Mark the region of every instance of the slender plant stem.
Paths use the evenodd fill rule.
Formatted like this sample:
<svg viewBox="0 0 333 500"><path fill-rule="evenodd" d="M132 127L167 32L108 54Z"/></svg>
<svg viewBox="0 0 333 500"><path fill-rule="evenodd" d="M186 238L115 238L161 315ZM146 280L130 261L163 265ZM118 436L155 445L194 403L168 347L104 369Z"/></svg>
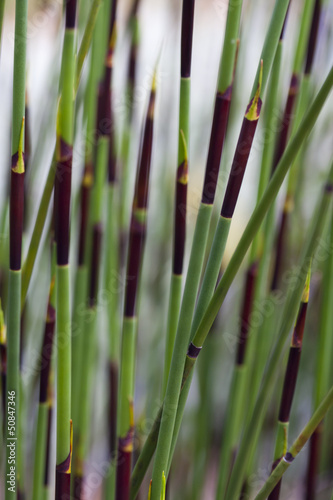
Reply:
<svg viewBox="0 0 333 500"><path fill-rule="evenodd" d="M21 267L22 238L24 211L24 174L25 170L24 157L24 129L25 95L26 50L27 36L27 0L17 0L15 12L14 70L13 85L12 139L11 183L10 198L10 248L8 293L7 334L7 364L5 425L6 429L6 478L11 478L10 483L6 482L5 495L6 500L16 499L18 492L22 489L21 480L18 476L19 472L18 447L17 441L21 438L20 433L21 428L20 415L20 375L19 371L20 355ZM11 450L16 458L13 464L10 456ZM10 467L14 465L14 470Z"/></svg>
<svg viewBox="0 0 333 500"><path fill-rule="evenodd" d="M166 387L170 369L173 347L177 329L181 300L183 265L186 234L186 212L187 196L188 174L188 154L190 118L190 90L191 74L192 44L195 0L183 0L182 19L181 48L181 65L179 119L178 162L178 167L176 177L175 212L173 258L173 265L171 279L166 341L165 360L162 394L165 395Z"/></svg>
<svg viewBox="0 0 333 500"><path fill-rule="evenodd" d="M76 0L71 0L66 4L65 15L65 30L62 60L60 91L56 153L57 164L55 194L55 236L57 247L56 285L57 293L56 306L57 370L57 427L56 450L56 500L61 499L65 495L70 495L70 480L72 453L71 408L71 324L70 301L69 248L69 232L73 143L74 90L75 64L76 4Z"/></svg>
<svg viewBox="0 0 333 500"><path fill-rule="evenodd" d="M333 387L332 387L308 422L292 445L289 450L271 474L265 484L256 496L254 500L265 500L269 494L280 480L284 473L290 466L313 434L315 430L323 419L327 412L333 404Z"/></svg>
<svg viewBox="0 0 333 500"><path fill-rule="evenodd" d="M202 196L197 219L181 308L179 318L173 353L165 396L165 403L154 464L153 470L152 493L152 500L157 500L161 490L161 479L167 468L173 435L184 364L184 357L190 336L190 332L196 297L199 286L200 274L203 264L209 228L216 189L221 158L230 107L231 91L234 71L237 46L234 42L238 35L242 1L229 7L228 12L224 45L222 50L212 126Z"/></svg>
<svg viewBox="0 0 333 500"><path fill-rule="evenodd" d="M297 379L302 347L304 329L310 290L310 281L311 269L309 269L307 278L305 284L303 293L297 318L291 341L289 352L288 362L285 374L283 389L280 405L273 465L272 470L276 467L287 451L288 441L288 434L290 415ZM278 500L280 494L281 482L280 480L269 496L269 500Z"/></svg>
<svg viewBox="0 0 333 500"><path fill-rule="evenodd" d="M118 439L118 451L116 489L116 500L128 500L130 487L131 460L133 448L134 428L134 412L133 408L136 340L138 307L137 302L137 296L139 292L140 276L140 271L142 263L146 233L149 184L153 136L155 103L156 85L156 70L155 72L151 89L144 129L143 141L138 164L136 186L134 195L130 230L124 310L123 327L121 345L121 355L117 429Z"/></svg>

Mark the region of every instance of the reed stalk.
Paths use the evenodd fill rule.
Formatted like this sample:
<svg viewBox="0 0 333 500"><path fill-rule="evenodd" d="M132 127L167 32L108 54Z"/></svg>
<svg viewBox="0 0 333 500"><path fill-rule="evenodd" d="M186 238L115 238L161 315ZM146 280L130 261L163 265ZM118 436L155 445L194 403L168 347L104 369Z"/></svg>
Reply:
<svg viewBox="0 0 333 500"><path fill-rule="evenodd" d="M302 73L307 48L311 51L313 50L312 46L315 42L315 39L311 38L311 49L308 44L311 28L311 22L313 27L318 26L318 16L313 14L314 12L315 0L305 0L297 46L295 54L292 75L291 79L279 137L276 148L273 169L274 169L280 158L285 148L290 132L297 129L301 117L304 112L305 107L302 106L302 113L300 116L300 104L304 98L304 93ZM271 287L273 291L278 289L285 248L285 240L289 215L292 210L293 200L293 196L291 192L290 181L293 177L292 173L289 174L288 190L283 208L283 212L281 216L279 231L277 236L274 268ZM306 65L307 71L311 68ZM291 172L296 169L294 167Z"/></svg>
<svg viewBox="0 0 333 500"><path fill-rule="evenodd" d="M127 242L126 240L128 232L130 216L129 209L130 205L129 200L131 190L130 183L130 167L129 162L131 149L133 128L133 120L135 104L134 99L134 94L136 82L137 70L137 59L140 40L140 29L138 17L138 10L140 6L140 0L133 0L129 22L130 36L131 36L130 49L127 72L126 93L126 104L124 126L120 149L120 170L119 174L120 180L120 199L119 216L120 238L120 257L126 255L127 247ZM125 262L121 262L122 268Z"/></svg>
<svg viewBox="0 0 333 500"><path fill-rule="evenodd" d="M188 150L190 138L190 98L192 46L194 14L195 0L184 0L182 8L181 49L180 90L179 117L178 162L176 177L173 252L173 259L169 301L164 368L162 394L165 394L170 368L172 354L177 328L181 301L183 265L186 235L186 216L188 173Z"/></svg>
<svg viewBox="0 0 333 500"><path fill-rule="evenodd" d="M288 451L278 465L273 471L262 488L256 496L254 500L265 500L267 497L282 477L284 473L290 466L311 437L318 426L326 414L333 404L333 387L332 387L320 404L320 405L291 446Z"/></svg>
<svg viewBox="0 0 333 500"><path fill-rule="evenodd" d="M162 424L160 429L153 471L152 492L152 500L156 500L160 493L162 473L166 473L171 446L184 364L184 358L190 335L190 331L197 293L199 286L200 275L203 264L209 228L216 189L223 146L229 112L237 46L234 42L238 35L242 2L237 2L237 5L232 5L228 10L226 29L223 48L221 56L219 74L216 93L213 118L201 201L198 213L184 292L179 315L178 325L170 367L169 376L165 396L165 402L163 413L167 411L168 418L162 418Z"/></svg>
<svg viewBox="0 0 333 500"><path fill-rule="evenodd" d="M57 285L56 312L57 364L57 428L56 451L56 499L62 499L65 495L70 496L70 482L72 449L71 398L71 324L70 301L69 248L69 233L73 144L73 131L75 67L75 57L74 53L76 29L76 0L71 0L66 4L65 15L65 29L61 71L60 96L58 115L56 154L55 215L55 238L57 246L57 255L56 278Z"/></svg>
<svg viewBox="0 0 333 500"><path fill-rule="evenodd" d="M310 282L311 270L309 269L294 330L292 335L287 366L284 379L283 390L281 398L279 413L276 439L274 455L274 461L272 467L272 471L276 467L286 453L288 444L288 434L290 415L298 374L302 348L303 337L310 290ZM269 500L278 500L280 494L281 482L280 480L269 496Z"/></svg>
<svg viewBox="0 0 333 500"><path fill-rule="evenodd" d="M147 114L145 122L143 139L138 166L136 184L133 202L129 241L123 324L121 347L120 379L119 386L117 431L118 437L118 451L116 485L116 500L127 500L129 496L131 467L131 460L133 448L134 426L134 412L133 408L136 340L137 324L137 297L139 292L140 272L143 257L147 226L147 216L149 184L154 122L156 83L156 71L155 71L150 94Z"/></svg>
<svg viewBox="0 0 333 500"><path fill-rule="evenodd" d="M6 438L6 478L11 477L10 483L6 481L5 494L5 500L16 499L20 486L18 451L17 441L21 438L20 433L21 425L20 418L20 342L21 280L21 261L24 208L24 174L25 170L24 157L24 127L26 59L27 25L27 0L17 0L15 6L14 76L13 81L13 94L11 162L10 213L10 236L8 294L7 329L7 367L6 390L6 412L5 416ZM14 450L14 463L12 463L11 450Z"/></svg>
<svg viewBox="0 0 333 500"><path fill-rule="evenodd" d="M52 304L52 300L51 296L53 292L54 282L54 277L50 289L50 295L47 308L45 326L41 354L40 379L39 399L37 423L36 434L35 457L34 467L33 488L33 498L36 500L42 500L44 491L45 466L47 449L48 423L49 417L49 388L50 378L49 376L51 367L53 346L53 341L55 325L55 310Z"/></svg>
<svg viewBox="0 0 333 500"><path fill-rule="evenodd" d="M333 322L333 313L331 308L333 289L333 260L331 253L323 264L323 282L322 286L321 307L318 344L317 349L316 374L314 392L314 411L318 408L321 401L329 388L330 382L330 354L333 348L331 334L330 334ZM316 490L317 476L321 451L323 425L322 421L311 437L309 450L306 480L306 499L314 498ZM333 245L333 218L331 218L329 233L329 243Z"/></svg>

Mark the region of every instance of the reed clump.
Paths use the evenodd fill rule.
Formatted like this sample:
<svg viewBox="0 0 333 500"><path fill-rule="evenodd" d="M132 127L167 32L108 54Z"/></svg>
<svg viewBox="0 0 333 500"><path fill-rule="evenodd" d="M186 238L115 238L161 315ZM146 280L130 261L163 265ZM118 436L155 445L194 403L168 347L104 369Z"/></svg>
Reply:
<svg viewBox="0 0 333 500"><path fill-rule="evenodd" d="M7 500L130 500L201 499L232 500L251 498L323 500L333 498L332 466L333 346L333 215L332 100L333 74L330 31L332 15L329 3L322 0L199 2L192 0L164 4L147 0L69 0L53 7L16 0L15 6L0 0L0 85L2 98L13 105L1 108L0 168L1 182L0 219L0 443L0 498ZM49 36L56 50L49 49Z"/></svg>

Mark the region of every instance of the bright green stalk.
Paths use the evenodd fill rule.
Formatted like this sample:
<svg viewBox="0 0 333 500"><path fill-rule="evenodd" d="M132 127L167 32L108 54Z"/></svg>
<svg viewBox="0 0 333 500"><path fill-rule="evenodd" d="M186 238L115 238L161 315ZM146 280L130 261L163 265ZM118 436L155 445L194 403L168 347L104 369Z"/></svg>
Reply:
<svg viewBox="0 0 333 500"><path fill-rule="evenodd" d="M307 48L308 40L311 24L314 7L315 0L305 0L304 5L302 12L302 16L299 35L298 40L293 67L293 73L297 75L301 73Z"/></svg>
<svg viewBox="0 0 333 500"><path fill-rule="evenodd" d="M71 409L71 394L69 382L71 379L71 333L70 328L71 320L69 299L70 295L69 270L68 266L57 266L57 273L56 277L57 283L57 307L56 311L57 317L56 321L57 327L57 358L58 362L57 379L57 464L64 462L68 457L70 450L70 431Z"/></svg>
<svg viewBox="0 0 333 500"><path fill-rule="evenodd" d="M118 429L117 434L122 437L126 436L128 429L133 429L133 409L134 383L135 361L135 352L137 323L137 317L131 318L124 318L122 340L121 359L122 363L119 393L120 393L119 406L119 417L117 421L118 425ZM128 399L127 395L132 395L132 402Z"/></svg>
<svg viewBox="0 0 333 500"><path fill-rule="evenodd" d="M200 347L208 334L229 289L249 248L254 237L261 225L267 212L275 199L291 164L303 142L311 131L328 96L333 86L333 67L305 116L298 131L286 149L264 194L260 202L254 211L239 243L227 268L211 300L204 316L200 324L193 340L194 345ZM147 439L147 447L143 448L144 455L141 461L140 455L131 479L136 483L131 493L131 499L135 498L134 491L137 491L141 483L144 473L148 466L151 459L156 442L156 438L159 432L159 424L161 420L162 408L155 420L150 433ZM191 360L187 358L190 365L183 377L184 384L184 390L188 383L187 380L191 375ZM183 389L181 399L184 393Z"/></svg>
<svg viewBox="0 0 333 500"><path fill-rule="evenodd" d="M24 178L24 130L25 96L26 52L27 34L27 0L17 0L15 14L14 70L13 87L12 136L11 192L10 197L10 262L8 290L7 343L7 355L6 418L5 422L6 434L6 478L10 478L7 474L11 473L13 478L13 485L6 481L5 494L5 500L15 499L20 488L19 467L19 454L18 441L20 437L21 426L20 417L20 376L19 372L20 354L21 273L21 261L23 218L24 202L23 204L24 190L23 186ZM11 448L15 454L14 463L11 463L10 454ZM10 426L10 419L14 426ZM14 466L14 470L10 468Z"/></svg>
<svg viewBox="0 0 333 500"><path fill-rule="evenodd" d="M33 500L42 500L43 496L43 477L45 470L46 445L46 441L48 418L48 414L49 406L48 402L39 405L37 424L36 442L35 453L35 459L33 475Z"/></svg>
<svg viewBox="0 0 333 500"><path fill-rule="evenodd" d="M140 30L137 12L133 12L130 25L131 29L131 43L129 68L126 85L126 98L127 104L125 112L124 129L121 141L120 151L122 167L121 171L120 188L120 198L119 223L121 233L126 234L129 222L129 205L128 201L130 193L129 192L129 161L131 146L134 92L136 83L136 65L137 53L140 41ZM130 68L132 63L132 72Z"/></svg>
<svg viewBox="0 0 333 500"><path fill-rule="evenodd" d="M166 389L170 368L174 343L176 335L179 316L181 300L182 288L182 275L177 275L172 272L171 280L170 293L169 306L167 326L167 331L166 344L164 366L163 384L162 391L163 396L165 395Z"/></svg>
<svg viewBox="0 0 333 500"><path fill-rule="evenodd" d="M75 89L77 93L77 91L81 77L84 62L87 56L91 44L96 23L98 15L99 10L101 6L102 0L93 0L91 5L84 32L78 53L77 59L76 78Z"/></svg>
<svg viewBox="0 0 333 500"><path fill-rule="evenodd" d="M118 269L118 233L117 214L115 210L116 202L116 194L117 190L116 183L108 183L107 204L108 209L106 233L105 264L105 289L108 290L109 298L107 307L109 331L109 369L110 373L109 382L109 396L112 400L117 401L117 393L112 394L113 386L111 384L115 378L115 384L117 387L117 382L119 369L120 347L120 332L119 295L119 285L117 277ZM115 494L115 472L116 456L111 456L110 473L107 479L106 490L106 500L114 500ZM113 431L116 429L116 421L109 422L109 433L114 432L113 438L116 440L116 432ZM111 408L108 416L110 420L116 420L116 411ZM116 450L110 450L111 452L116 453Z"/></svg>
<svg viewBox="0 0 333 500"><path fill-rule="evenodd" d="M324 192L314 218L309 237L305 245L301 260L301 264L296 275L295 285L290 288L282 315L278 330L278 337L272 354L268 362L263 381L253 412L246 424L240 447L234 466L227 492L226 499L230 500L238 497L242 487L244 476L247 470L249 460L256 445L256 437L261 426L275 379L275 374L282 357L285 342L288 336L297 312L298 305L301 299L308 271L309 264L317 248L318 242L324 226L325 220L325 215L330 207L331 199L331 194L329 190L332 184L333 178L333 165L332 165Z"/></svg>
<svg viewBox="0 0 333 500"><path fill-rule="evenodd" d="M331 335L333 322L333 310L332 306L333 296L333 254L331 251L323 267L323 275L322 300L320 317L319 334L317 358L317 367L315 391L315 409L319 406L320 402L323 398L329 387L331 360L330 354L331 355L333 347L333 340ZM329 230L330 237L329 244L333 246L333 218L332 216L330 231Z"/></svg>
<svg viewBox="0 0 333 500"><path fill-rule="evenodd" d="M76 30L75 26L76 0L71 0L66 5L65 13L66 21L62 59L60 89L60 96L58 112L56 153L57 167L55 206L57 255L56 278L57 287L56 311L57 378L57 424L56 447L56 499L69 492L71 465L72 438L71 425L71 326L69 248L69 233L71 185L74 125L74 94L75 72L75 42Z"/></svg>
<svg viewBox="0 0 333 500"><path fill-rule="evenodd" d="M276 118L271 111L277 107L278 95L283 44L283 39L280 39L277 49L272 68L272 73L270 78L266 101L264 107L264 123L265 129L263 153L262 155L259 181L257 197L257 203L259 202L268 184L270 176L274 152L275 139L277 131ZM258 256L262 253L263 236L263 230L260 230L256 236L251 247L250 260L250 264L257 260ZM265 234L267 234L267 230L265 228Z"/></svg>
<svg viewBox="0 0 333 500"><path fill-rule="evenodd" d="M152 489L152 500L153 500L155 495L154 484L157 472L161 468L158 478L162 478L162 473L166 472L172 436L176 410L180 389L177 384L179 377L181 382L181 375L183 371L184 363L184 356L189 340L189 334L200 277L200 272L203 266L204 256L213 206L201 203L199 209L193 240L191 253L179 319L177 332L172 359L163 412L167 411L168 418L162 418L155 458L154 467ZM161 492L161 487L160 480L158 480L158 492ZM174 419L171 418L174 412Z"/></svg>
<svg viewBox="0 0 333 500"><path fill-rule="evenodd" d="M270 493L279 481L284 473L290 466L299 453L303 448L330 408L333 404L333 387L332 387L308 422L290 448L288 452L271 474L265 484L255 498L255 500L265 500Z"/></svg>

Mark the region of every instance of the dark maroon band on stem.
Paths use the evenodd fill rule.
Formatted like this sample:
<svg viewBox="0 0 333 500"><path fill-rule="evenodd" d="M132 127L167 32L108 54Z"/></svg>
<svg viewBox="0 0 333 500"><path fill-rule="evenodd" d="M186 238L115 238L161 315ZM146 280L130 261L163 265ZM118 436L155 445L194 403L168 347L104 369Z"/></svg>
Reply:
<svg viewBox="0 0 333 500"><path fill-rule="evenodd" d="M301 348L297 347L290 347L287 367L285 376L280 408L279 415L279 421L284 422L288 422L293 398L296 384L301 353Z"/></svg>
<svg viewBox="0 0 333 500"><path fill-rule="evenodd" d="M44 485L45 487L49 486L50 482L50 461L51 439L52 420L53 416L53 406L49 404L48 417L47 437L46 446L45 468L44 473Z"/></svg>
<svg viewBox="0 0 333 500"><path fill-rule="evenodd" d="M245 289L244 293L242 310L240 332L239 337L239 341L236 359L236 365L244 365L247 342L250 325L250 317L252 309L253 303L255 285L257 274L257 263L253 263L248 270L246 278Z"/></svg>
<svg viewBox="0 0 333 500"><path fill-rule="evenodd" d="M131 426L125 437L120 437L118 441L118 452L116 486L116 496L117 500L129 500L130 484L131 467L133 446L134 430Z"/></svg>
<svg viewBox="0 0 333 500"><path fill-rule="evenodd" d="M89 301L90 307L95 306L97 301L98 287L98 280L100 267L101 253L102 231L102 225L98 223L93 226L93 235L91 259L91 273L90 280Z"/></svg>
<svg viewBox="0 0 333 500"><path fill-rule="evenodd" d="M70 499L70 482L71 474L60 470L59 470L57 466L56 471L56 488L55 499L57 500L61 500Z"/></svg>
<svg viewBox="0 0 333 500"><path fill-rule="evenodd" d="M115 183L117 178L116 179L117 162L115 153L114 148L114 135L112 130L110 133L109 141L110 141L109 145L108 166L108 181L109 185L111 185Z"/></svg>
<svg viewBox="0 0 333 500"><path fill-rule="evenodd" d="M258 121L259 120L248 120L245 116L243 122L238 141L229 177L225 195L221 211L221 216L227 218L232 218L235 208L242 183L247 163L251 149Z"/></svg>
<svg viewBox="0 0 333 500"><path fill-rule="evenodd" d="M51 362L52 357L55 322L55 310L49 302L47 310L47 316L45 325L44 334L41 357L40 387L40 393L39 402L44 404L47 400L48 392L48 385Z"/></svg>
<svg viewBox="0 0 333 500"><path fill-rule="evenodd" d="M292 341L291 343L292 347L301 347L302 345L304 331L306 316L307 312L308 302L301 302L300 308L298 314L296 324L293 332Z"/></svg>
<svg viewBox="0 0 333 500"><path fill-rule="evenodd" d="M315 498L316 490L317 476L320 460L321 434L322 422L317 428L313 434L310 439L310 444L308 464L307 470L306 485L306 493L305 500L312 500Z"/></svg>
<svg viewBox="0 0 333 500"><path fill-rule="evenodd" d="M183 264L185 247L186 229L187 194L187 181L188 169L187 162L183 162L178 168L177 173L176 191L175 212L174 248L173 255L173 273L177 275L181 275L183 270Z"/></svg>
<svg viewBox="0 0 333 500"><path fill-rule="evenodd" d="M78 256L78 266L84 266L85 252L88 224L89 205L90 201L91 185L90 178L92 181L92 168L90 165L86 165L81 186L81 192L80 215L80 229L79 233Z"/></svg>
<svg viewBox="0 0 333 500"><path fill-rule="evenodd" d="M60 138L60 159L57 163L56 180L56 191L55 200L56 206L55 208L57 253L57 265L67 265L69 256L69 239L70 217L71 182L72 172L72 147Z"/></svg>
<svg viewBox="0 0 333 500"><path fill-rule="evenodd" d="M109 429L109 451L111 460L116 456L117 442L117 435L116 431L117 421L117 410L118 388L118 367L116 363L111 361L109 365Z"/></svg>
<svg viewBox="0 0 333 500"><path fill-rule="evenodd" d="M181 39L181 77L186 78L190 77L191 71L192 47L193 33L194 11L194 0L183 0L182 18Z"/></svg>
<svg viewBox="0 0 333 500"><path fill-rule="evenodd" d="M202 348L203 347L198 347L196 346L191 342L188 348L187 355L189 357L193 359L196 359L199 355Z"/></svg>
<svg viewBox="0 0 333 500"><path fill-rule="evenodd" d="M285 237L287 229L289 216L289 212L283 209L276 245L275 263L274 268L272 281L271 286L271 290L273 291L278 289L281 272L282 264L284 256L285 242Z"/></svg>
<svg viewBox="0 0 333 500"><path fill-rule="evenodd" d="M67 0L66 7L66 29L73 29L75 28L76 20L76 12L77 0Z"/></svg>
<svg viewBox="0 0 333 500"><path fill-rule="evenodd" d="M207 204L213 204L216 190L223 147L229 113L231 98L231 88L230 86L224 94L217 93L215 102L214 113L209 146L202 197L202 203Z"/></svg>
<svg viewBox="0 0 333 500"><path fill-rule="evenodd" d="M293 117L293 112L295 100L298 93L299 87L299 80L297 75L293 74L291 80L287 100L281 124L281 127L277 144L274 155L273 165L272 172L274 172L285 150L287 142L290 126L291 121Z"/></svg>
<svg viewBox="0 0 333 500"><path fill-rule="evenodd" d="M150 172L151 159L153 136L153 118L155 95L152 91L150 98L147 117L145 127L139 166L138 173L136 191L136 207L142 209L147 208L148 200L148 191Z"/></svg>
<svg viewBox="0 0 333 500"><path fill-rule="evenodd" d="M130 235L126 282L125 301L125 306L124 313L126 317L134 317L139 276L146 230L145 226L135 219L135 215L133 215L131 222Z"/></svg>
<svg viewBox="0 0 333 500"><path fill-rule="evenodd" d="M316 47L319 24L321 9L321 0L316 0L315 3L312 20L311 28L308 42L307 53L305 68L305 75L309 75L311 73L314 57Z"/></svg>
<svg viewBox="0 0 333 500"><path fill-rule="evenodd" d="M83 496L83 477L80 475L76 475L74 479L74 492L73 490L74 496L74 500L82 500Z"/></svg>
<svg viewBox="0 0 333 500"><path fill-rule="evenodd" d="M22 236L23 229L24 187L24 173L17 173L11 170L11 181L10 204L10 269L15 271L21 269ZM12 166L15 167L17 160L17 154L12 157Z"/></svg>

